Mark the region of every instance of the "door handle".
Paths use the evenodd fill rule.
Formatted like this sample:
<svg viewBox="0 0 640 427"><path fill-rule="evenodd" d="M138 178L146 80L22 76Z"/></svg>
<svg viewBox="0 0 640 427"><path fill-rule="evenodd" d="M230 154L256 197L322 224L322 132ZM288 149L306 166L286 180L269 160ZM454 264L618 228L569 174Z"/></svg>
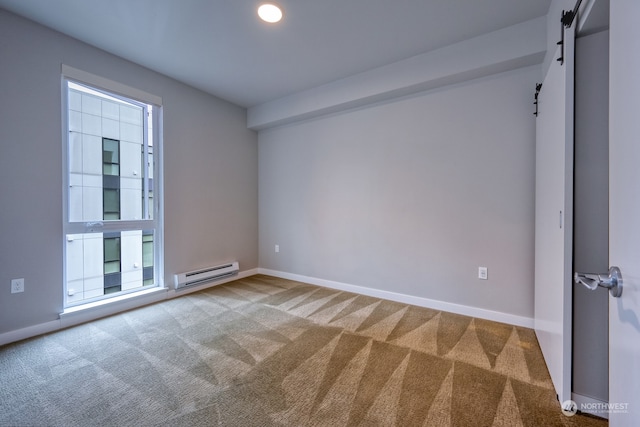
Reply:
<svg viewBox="0 0 640 427"><path fill-rule="evenodd" d="M591 290L595 290L599 286L609 289L610 295L617 298L622 295L623 285L623 281L621 272L619 268L615 266L612 266L607 274L574 273L574 283L583 285Z"/></svg>

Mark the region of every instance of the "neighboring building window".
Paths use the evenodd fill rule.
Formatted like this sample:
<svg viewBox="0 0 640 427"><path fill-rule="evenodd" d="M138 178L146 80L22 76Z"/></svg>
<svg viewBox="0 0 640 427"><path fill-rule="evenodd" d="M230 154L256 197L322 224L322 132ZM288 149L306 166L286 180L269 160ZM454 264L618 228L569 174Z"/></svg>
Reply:
<svg viewBox="0 0 640 427"><path fill-rule="evenodd" d="M108 138L102 138L103 148L103 220L116 220L120 219L120 190L119 146L120 141Z"/></svg>
<svg viewBox="0 0 640 427"><path fill-rule="evenodd" d="M67 169L65 176L67 181L65 227L65 307L72 306L160 285L159 259L162 252L157 236L161 235L160 209L157 195L160 191L153 179L159 172L158 166L154 164L159 148L157 119L160 106L99 89L83 83L64 79L67 98Z"/></svg>
<svg viewBox="0 0 640 427"><path fill-rule="evenodd" d="M103 237L104 253L104 294L108 294L121 291L121 256L120 233L104 233Z"/></svg>
<svg viewBox="0 0 640 427"><path fill-rule="evenodd" d="M154 246L153 231L144 231L142 238L143 260L143 282L145 286L153 284L154 278Z"/></svg>

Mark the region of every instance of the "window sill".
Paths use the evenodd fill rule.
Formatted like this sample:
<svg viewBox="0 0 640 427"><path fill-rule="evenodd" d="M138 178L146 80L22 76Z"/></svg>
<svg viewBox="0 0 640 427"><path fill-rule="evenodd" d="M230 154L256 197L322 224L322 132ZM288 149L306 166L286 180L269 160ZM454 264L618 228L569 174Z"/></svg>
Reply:
<svg viewBox="0 0 640 427"><path fill-rule="evenodd" d="M115 297L67 308L59 315L64 328L65 327L107 316L146 305L166 299L169 289L165 287L157 287Z"/></svg>

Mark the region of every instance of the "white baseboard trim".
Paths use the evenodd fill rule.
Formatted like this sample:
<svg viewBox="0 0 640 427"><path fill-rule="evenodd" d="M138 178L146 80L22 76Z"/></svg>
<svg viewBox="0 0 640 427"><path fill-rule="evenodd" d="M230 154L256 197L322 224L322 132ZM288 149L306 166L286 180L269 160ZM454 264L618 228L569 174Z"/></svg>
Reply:
<svg viewBox="0 0 640 427"><path fill-rule="evenodd" d="M394 301L468 316L519 326L530 328L534 329L534 320L531 318L500 312L479 308L414 296L338 282L263 268L258 268L258 273L291 280L307 283L338 290L350 292Z"/></svg>
<svg viewBox="0 0 640 427"><path fill-rule="evenodd" d="M177 297L236 280L258 274L258 268L242 271L234 276L178 291L166 288L153 289L141 294L124 295L116 300L105 300L102 304L98 304L82 309L71 309L59 315L59 319L0 334L0 346L52 332L101 318L161 301Z"/></svg>
<svg viewBox="0 0 640 427"><path fill-rule="evenodd" d="M61 329L60 324L60 319L47 322L0 334L0 346L14 342L55 331Z"/></svg>
<svg viewBox="0 0 640 427"><path fill-rule="evenodd" d="M403 294L306 276L261 268L256 268L239 272L236 276L178 291L165 288L156 290L147 294L126 299L110 304L101 305L85 310L72 311L61 314L59 319L0 334L0 346L94 320L121 312L137 308L160 301L177 297L226 283L258 274L263 274L325 287L404 303L509 324L530 328L534 327L534 319L506 313Z"/></svg>
<svg viewBox="0 0 640 427"><path fill-rule="evenodd" d="M576 393L572 393L572 399L577 405L578 410L583 413L591 414L591 415L603 418L608 419L609 411L609 406L608 402L602 401L598 399L587 396L581 395Z"/></svg>

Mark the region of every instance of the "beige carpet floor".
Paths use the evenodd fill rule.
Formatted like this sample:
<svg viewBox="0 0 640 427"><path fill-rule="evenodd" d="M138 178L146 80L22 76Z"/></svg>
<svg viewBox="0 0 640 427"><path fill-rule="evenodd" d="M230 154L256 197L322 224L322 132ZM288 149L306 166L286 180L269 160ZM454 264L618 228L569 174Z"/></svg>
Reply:
<svg viewBox="0 0 640 427"><path fill-rule="evenodd" d="M605 426L605 421L581 415L566 417L561 412L533 330L261 275L257 275L40 337L0 348L0 426L503 426Z"/></svg>

